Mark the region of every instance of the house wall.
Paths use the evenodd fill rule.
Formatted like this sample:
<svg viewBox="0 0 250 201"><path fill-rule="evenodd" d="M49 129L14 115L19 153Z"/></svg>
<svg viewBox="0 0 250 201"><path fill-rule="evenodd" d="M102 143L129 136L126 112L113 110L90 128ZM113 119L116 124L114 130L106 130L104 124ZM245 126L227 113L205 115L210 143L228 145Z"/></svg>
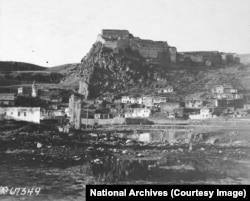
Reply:
<svg viewBox="0 0 250 201"><path fill-rule="evenodd" d="M38 107L5 107L7 108L2 108L5 112L5 119L11 119L19 121L24 121L36 123L40 123L40 116L41 118L40 108Z"/></svg>
<svg viewBox="0 0 250 201"><path fill-rule="evenodd" d="M149 143L152 141L152 135L149 133L143 133L139 134L138 140L142 142Z"/></svg>

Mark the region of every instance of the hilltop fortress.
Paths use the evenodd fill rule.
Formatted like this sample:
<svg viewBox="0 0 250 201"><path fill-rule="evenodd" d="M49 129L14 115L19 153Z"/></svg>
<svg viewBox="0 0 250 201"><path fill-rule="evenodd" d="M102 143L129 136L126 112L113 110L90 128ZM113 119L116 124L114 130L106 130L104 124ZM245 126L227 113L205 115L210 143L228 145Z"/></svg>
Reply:
<svg viewBox="0 0 250 201"><path fill-rule="evenodd" d="M101 34L98 35L97 42L101 42L105 47L115 50L123 48L130 48L135 51L138 51L141 56L150 59L163 59L172 63L176 63L177 55L177 51L175 47L170 47L166 41L156 41L141 39L139 37L135 37L126 30L112 30L104 29Z"/></svg>
<svg viewBox="0 0 250 201"><path fill-rule="evenodd" d="M154 60L161 60L165 62L171 63L175 63L179 62L187 64L193 64L197 63L202 64L206 66L218 65L233 62L239 63L240 61L239 56L234 53L227 53L215 51L204 51L186 52L182 52L178 53L176 47L171 46L170 47L166 41L155 41L138 38L140 37L135 37L127 30L119 30L103 29L101 33L97 38L97 42L101 42L104 46L113 50L116 52L120 49L129 48L134 51L136 51L143 57L147 59Z"/></svg>

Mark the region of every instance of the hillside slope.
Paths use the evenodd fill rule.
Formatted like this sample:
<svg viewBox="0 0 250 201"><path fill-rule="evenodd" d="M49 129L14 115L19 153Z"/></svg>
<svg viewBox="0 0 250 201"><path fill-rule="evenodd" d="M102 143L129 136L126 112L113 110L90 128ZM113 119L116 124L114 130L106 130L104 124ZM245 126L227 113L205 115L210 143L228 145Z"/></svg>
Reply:
<svg viewBox="0 0 250 201"><path fill-rule="evenodd" d="M61 79L64 76L60 73L59 73L52 71L48 71L48 68L32 64L27 63L17 62L0 61L0 87L4 87L12 85L18 85L30 83L29 84L33 83L34 80L38 83L59 83Z"/></svg>
<svg viewBox="0 0 250 201"><path fill-rule="evenodd" d="M0 72L5 71L42 71L47 69L48 68L44 67L28 63L19 62L7 61L0 61Z"/></svg>

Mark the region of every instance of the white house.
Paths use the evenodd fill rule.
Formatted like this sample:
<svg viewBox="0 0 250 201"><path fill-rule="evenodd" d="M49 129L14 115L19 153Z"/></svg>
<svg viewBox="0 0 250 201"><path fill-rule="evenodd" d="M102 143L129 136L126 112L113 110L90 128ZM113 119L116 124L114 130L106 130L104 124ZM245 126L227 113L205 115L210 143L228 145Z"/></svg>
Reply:
<svg viewBox="0 0 250 201"><path fill-rule="evenodd" d="M121 102L124 103L130 103L130 97L128 96L122 96L121 98Z"/></svg>
<svg viewBox="0 0 250 201"><path fill-rule="evenodd" d="M132 104L136 104L137 103L137 99L133 97L130 98L130 103Z"/></svg>
<svg viewBox="0 0 250 201"><path fill-rule="evenodd" d="M203 102L204 101L200 100L196 99L198 100L189 100L185 101L185 107L188 108L199 108L203 106Z"/></svg>
<svg viewBox="0 0 250 201"><path fill-rule="evenodd" d="M1 109L4 110L4 118L7 119L11 119L19 121L24 121L36 123L40 123L41 112L40 111L40 107L6 107Z"/></svg>
<svg viewBox="0 0 250 201"><path fill-rule="evenodd" d="M216 87L212 88L212 93L216 94L220 94L224 93L224 86L222 85L218 85L220 86L214 86Z"/></svg>
<svg viewBox="0 0 250 201"><path fill-rule="evenodd" d="M144 117L146 118L150 116L151 110L147 108L131 108L127 110L124 115L125 115L125 118L133 118L140 117Z"/></svg>
<svg viewBox="0 0 250 201"><path fill-rule="evenodd" d="M155 104L166 103L167 102L167 98L165 97L154 97L153 102Z"/></svg>
<svg viewBox="0 0 250 201"><path fill-rule="evenodd" d="M159 93L172 93L173 91L173 87L171 86L167 86L167 87L159 89L158 92Z"/></svg>
<svg viewBox="0 0 250 201"><path fill-rule="evenodd" d="M137 104L143 104L143 100L142 97L139 97L135 100L137 100Z"/></svg>
<svg viewBox="0 0 250 201"><path fill-rule="evenodd" d="M199 120L202 119L208 119L213 117L212 114L211 110L208 108L201 108L199 113L197 114L190 114L189 117L191 119Z"/></svg>

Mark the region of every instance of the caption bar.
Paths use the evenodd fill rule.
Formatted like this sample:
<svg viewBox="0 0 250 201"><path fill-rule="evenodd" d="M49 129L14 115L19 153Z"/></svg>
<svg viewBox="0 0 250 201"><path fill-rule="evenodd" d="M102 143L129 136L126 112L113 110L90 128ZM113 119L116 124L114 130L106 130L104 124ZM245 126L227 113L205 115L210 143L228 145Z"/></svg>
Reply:
<svg viewBox="0 0 250 201"><path fill-rule="evenodd" d="M235 200L248 200L248 193L250 190L250 186L246 185L191 185L87 185L86 190L86 201L94 200L118 200L134 200L132 199L141 200L148 200L152 199L163 200L169 199L176 200L193 200L201 199L214 200L230 199Z"/></svg>

